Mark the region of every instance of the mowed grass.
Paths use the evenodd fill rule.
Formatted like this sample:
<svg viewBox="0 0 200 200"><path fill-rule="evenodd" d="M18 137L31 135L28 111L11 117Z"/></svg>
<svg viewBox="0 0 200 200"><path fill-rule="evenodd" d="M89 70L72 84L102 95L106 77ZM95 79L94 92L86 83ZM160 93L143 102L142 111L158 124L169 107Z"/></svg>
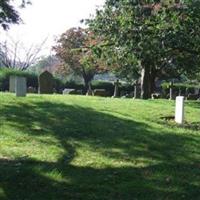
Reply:
<svg viewBox="0 0 200 200"><path fill-rule="evenodd" d="M117 99L79 96L43 95L29 95L25 98L17 98L10 94L0 93L0 200L7 200L112 200L157 199L161 200L176 199L200 199L200 102L186 102L186 123L184 127L178 126L171 120L165 120L174 115L174 102L166 100L147 100Z"/></svg>

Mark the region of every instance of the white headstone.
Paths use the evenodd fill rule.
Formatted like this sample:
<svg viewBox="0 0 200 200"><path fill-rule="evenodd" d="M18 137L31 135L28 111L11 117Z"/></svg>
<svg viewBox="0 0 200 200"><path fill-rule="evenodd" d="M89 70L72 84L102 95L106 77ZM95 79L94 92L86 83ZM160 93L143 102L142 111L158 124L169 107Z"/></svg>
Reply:
<svg viewBox="0 0 200 200"><path fill-rule="evenodd" d="M24 77L16 77L15 80L15 88L16 96L18 97L22 97L26 96L27 88L26 82L26 78Z"/></svg>
<svg viewBox="0 0 200 200"><path fill-rule="evenodd" d="M179 96L177 97L176 98L176 102L175 117L175 122L179 124L183 124L184 120L184 96Z"/></svg>
<svg viewBox="0 0 200 200"><path fill-rule="evenodd" d="M63 95L70 94L70 92L74 92L76 90L74 89L69 89L65 88L63 91Z"/></svg>
<svg viewBox="0 0 200 200"><path fill-rule="evenodd" d="M13 76L10 76L9 79L9 92L10 92L14 93L15 91L15 78L17 77Z"/></svg>

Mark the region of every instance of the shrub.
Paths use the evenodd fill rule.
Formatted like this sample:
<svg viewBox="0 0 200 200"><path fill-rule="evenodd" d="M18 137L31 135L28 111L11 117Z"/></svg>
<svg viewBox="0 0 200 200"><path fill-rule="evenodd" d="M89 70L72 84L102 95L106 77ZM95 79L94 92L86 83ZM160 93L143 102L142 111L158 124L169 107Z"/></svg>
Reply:
<svg viewBox="0 0 200 200"><path fill-rule="evenodd" d="M27 78L27 87L28 87L32 86L30 87L38 88L38 80L37 75L30 73L22 71L12 69L4 68L0 68L0 90L3 91L8 91L9 89L9 77L13 75L13 76L17 75L18 76L22 76Z"/></svg>
<svg viewBox="0 0 200 200"><path fill-rule="evenodd" d="M178 94L180 90L182 95L186 95L186 93L194 93L194 91L196 88L200 88L200 85L195 85L187 83L174 83L173 85L173 89L174 93L177 93ZM169 82L165 82L161 84L161 88L162 87L164 93L167 94L169 93L170 85L170 83Z"/></svg>
<svg viewBox="0 0 200 200"><path fill-rule="evenodd" d="M9 77L12 76L22 76L27 78L27 87L32 87L38 89L38 75L35 74L30 72L16 70L12 69L4 68L0 68L0 91L8 91L9 89ZM59 79L54 77L54 87L57 92L62 92L62 91L65 87L65 85L62 80Z"/></svg>
<svg viewBox="0 0 200 200"><path fill-rule="evenodd" d="M95 89L105 89L109 96L112 96L114 92L114 84L111 82L102 81L98 81L94 80L96 81L92 81L92 87L93 91Z"/></svg>
<svg viewBox="0 0 200 200"><path fill-rule="evenodd" d="M65 85L62 80L59 79L54 77L54 87L56 91L56 92L61 93L62 93L62 92L65 87Z"/></svg>
<svg viewBox="0 0 200 200"><path fill-rule="evenodd" d="M84 85L82 83L78 83L74 81L70 80L72 81L67 81L64 85L65 88L67 88L79 90L83 90L84 89Z"/></svg>

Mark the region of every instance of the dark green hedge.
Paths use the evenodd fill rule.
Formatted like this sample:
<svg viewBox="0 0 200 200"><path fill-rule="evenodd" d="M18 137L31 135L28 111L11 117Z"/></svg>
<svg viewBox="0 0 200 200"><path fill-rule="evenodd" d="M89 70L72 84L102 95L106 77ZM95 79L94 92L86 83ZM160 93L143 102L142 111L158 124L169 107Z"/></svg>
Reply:
<svg viewBox="0 0 200 200"><path fill-rule="evenodd" d="M10 69L4 68L0 68L0 90L3 91L8 91L9 89L9 77L13 75L22 76L27 78L27 87L28 87L32 86L30 87L38 88L38 80L37 75L30 73L22 71Z"/></svg>
<svg viewBox="0 0 200 200"><path fill-rule="evenodd" d="M182 94L185 95L187 93L194 93L194 91L196 88L200 88L200 85L197 84L197 85L186 83L174 83L173 86L173 91L177 93L179 93L180 90ZM165 82L161 84L161 86L163 90L165 93L169 93L170 85L170 83L169 82Z"/></svg>
<svg viewBox="0 0 200 200"><path fill-rule="evenodd" d="M11 69L5 68L0 68L0 91L8 91L9 89L9 77L13 75L22 76L27 78L27 87L33 87L37 89L38 89L38 75L28 72ZM60 79L54 78L54 88L55 88L57 92L61 92L64 87L65 87L63 82Z"/></svg>
<svg viewBox="0 0 200 200"><path fill-rule="evenodd" d="M22 76L27 78L27 87L33 87L37 89L38 89L38 75L28 72L4 68L0 68L0 91L8 91L9 89L9 77L12 75ZM54 86L55 90L59 93L63 93L62 92L64 88L69 88L79 90L83 90L83 92L85 88L83 83L77 83L73 81L69 81L65 83L59 79L58 78L54 78ZM111 97L113 95L114 91L114 85L112 82L102 81L98 81L94 80L93 82L92 80L92 89L105 89ZM120 88L119 86L120 91L124 91L129 93L129 92L133 91L133 87L131 85L127 84L120 84Z"/></svg>
<svg viewBox="0 0 200 200"><path fill-rule="evenodd" d="M79 90L83 90L84 89L84 85L82 83L78 83L74 81L67 81L64 85L65 88L67 88Z"/></svg>
<svg viewBox="0 0 200 200"><path fill-rule="evenodd" d="M114 92L114 84L112 82L100 81L94 80L96 81L92 81L92 87L93 91L95 89L105 89L108 93L111 97L112 96Z"/></svg>

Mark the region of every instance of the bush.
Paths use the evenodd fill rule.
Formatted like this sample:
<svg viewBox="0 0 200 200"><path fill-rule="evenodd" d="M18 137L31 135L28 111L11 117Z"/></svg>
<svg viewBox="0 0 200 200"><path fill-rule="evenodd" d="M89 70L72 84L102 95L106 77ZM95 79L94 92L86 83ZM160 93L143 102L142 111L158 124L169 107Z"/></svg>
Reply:
<svg viewBox="0 0 200 200"><path fill-rule="evenodd" d="M56 92L61 93L62 93L62 92L65 87L65 85L62 80L59 79L54 77L54 87L56 91Z"/></svg>
<svg viewBox="0 0 200 200"><path fill-rule="evenodd" d="M112 96L114 92L114 84L111 82L105 81L101 81L93 80L91 83L92 90L99 89L105 89L108 94L108 96ZM73 89L78 90L83 90L84 92L85 87L83 83L78 83L74 81L67 81L64 85L65 88ZM122 90L128 93L132 92L134 89L132 85L128 84L120 84L119 86L119 90L122 91Z"/></svg>
<svg viewBox="0 0 200 200"><path fill-rule="evenodd" d="M82 83L78 83L74 81L70 80L72 81L67 81L64 85L65 88L73 89L78 90L83 90L84 89L84 85Z"/></svg>
<svg viewBox="0 0 200 200"><path fill-rule="evenodd" d="M120 87L120 91L123 91L129 94L134 91L134 86L130 84L126 83L124 85L123 83Z"/></svg>
<svg viewBox="0 0 200 200"><path fill-rule="evenodd" d="M38 80L37 75L30 73L22 71L16 70L5 68L0 68L0 91L8 91L9 89L9 77L12 76L22 76L27 78L27 87L31 87L38 88Z"/></svg>
<svg viewBox="0 0 200 200"><path fill-rule="evenodd" d="M22 76L27 78L27 87L32 87L38 89L38 75L37 75L33 73L22 71L12 69L4 68L0 68L0 91L8 91L9 89L9 77L12 76ZM57 92L63 92L61 91L65 88L65 84L59 79L54 77L54 87Z"/></svg>
<svg viewBox="0 0 200 200"><path fill-rule="evenodd" d="M95 89L105 89L109 96L112 96L114 92L114 84L112 82L100 81L92 81L92 87L93 91Z"/></svg>
<svg viewBox="0 0 200 200"><path fill-rule="evenodd" d="M186 83L174 83L173 86L173 92L178 94L180 90L182 95L186 95L186 93L194 93L195 89L200 88L200 85L194 85ZM165 82L161 84L161 88L162 87L164 93L167 94L169 93L170 85L170 83L169 82Z"/></svg>

